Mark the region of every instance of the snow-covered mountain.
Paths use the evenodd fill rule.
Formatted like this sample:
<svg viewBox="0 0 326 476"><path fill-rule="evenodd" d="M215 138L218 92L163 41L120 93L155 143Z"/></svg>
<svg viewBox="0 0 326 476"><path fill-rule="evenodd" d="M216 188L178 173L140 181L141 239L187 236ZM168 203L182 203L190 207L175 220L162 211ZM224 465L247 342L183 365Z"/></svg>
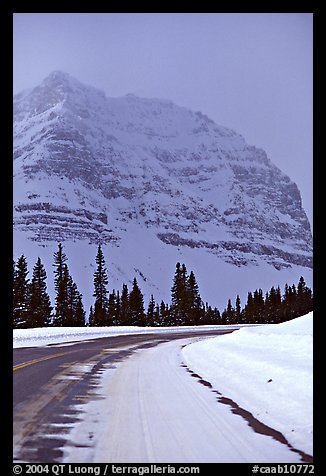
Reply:
<svg viewBox="0 0 326 476"><path fill-rule="evenodd" d="M140 98L131 94L118 98L108 98L103 92L81 83L67 74L57 71L50 74L39 86L14 96L14 248L16 257L25 252L31 263L40 255L47 267L50 289L52 257L59 241L63 242L72 275L89 305L92 299L92 282L97 244L102 243L107 260L111 288L120 289L123 282L129 283L135 275L147 298L152 292L156 298L169 301L170 291L175 264L179 260L195 271L203 299L223 307L227 298L260 287L297 282L301 274L310 282L312 263L312 240L309 222L303 209L298 187L270 161L263 150L247 144L242 136L227 128L217 125L201 112L195 112L166 100Z"/></svg>

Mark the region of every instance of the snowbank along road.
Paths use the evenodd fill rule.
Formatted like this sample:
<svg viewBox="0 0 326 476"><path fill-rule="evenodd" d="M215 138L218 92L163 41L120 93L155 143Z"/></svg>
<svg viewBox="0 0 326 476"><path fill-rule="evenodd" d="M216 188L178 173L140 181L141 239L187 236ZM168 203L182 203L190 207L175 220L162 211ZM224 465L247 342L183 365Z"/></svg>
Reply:
<svg viewBox="0 0 326 476"><path fill-rule="evenodd" d="M221 396L197 375L192 373L183 362L181 351L183 346L199 338L221 334L229 331L169 334L131 335L99 339L72 344L56 345L44 347L14 349L14 460L29 462L97 462L135 463L250 462L299 462L310 459L275 436L272 432L256 431L240 413L234 414L229 406L221 403Z"/></svg>

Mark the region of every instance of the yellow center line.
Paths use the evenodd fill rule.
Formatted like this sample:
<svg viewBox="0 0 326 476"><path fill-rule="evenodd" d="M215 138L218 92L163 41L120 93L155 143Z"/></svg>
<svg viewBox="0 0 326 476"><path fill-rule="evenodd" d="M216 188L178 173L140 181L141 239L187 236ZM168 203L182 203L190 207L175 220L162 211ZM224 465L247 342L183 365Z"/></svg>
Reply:
<svg viewBox="0 0 326 476"><path fill-rule="evenodd" d="M71 351L69 352L61 353L50 356L45 357L37 359L34 359L30 361L18 364L13 366L13 371L15 371L36 363L42 362L48 360L66 355L77 351Z"/></svg>
<svg viewBox="0 0 326 476"><path fill-rule="evenodd" d="M31 360L29 361L14 365L13 368L13 372L15 371L34 364L41 362L59 357L73 353L79 352L80 350L81 349L78 349L74 350L49 356ZM113 349L104 349L105 353L109 351L114 353L117 350ZM85 351L89 350L93 350L87 348L86 347ZM122 349L117 349L120 350Z"/></svg>

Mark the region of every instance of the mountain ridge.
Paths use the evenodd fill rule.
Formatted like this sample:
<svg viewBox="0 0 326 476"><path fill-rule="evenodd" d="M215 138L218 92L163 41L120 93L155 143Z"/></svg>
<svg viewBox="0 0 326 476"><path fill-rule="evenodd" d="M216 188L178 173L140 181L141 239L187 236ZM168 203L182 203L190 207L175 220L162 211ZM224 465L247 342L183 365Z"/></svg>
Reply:
<svg viewBox="0 0 326 476"><path fill-rule="evenodd" d="M62 241L89 244L101 243L117 250L133 239L131 229L138 228L137 236L146 234L151 237L146 260L160 262L159 257L153 258L154 249L168 247L169 255L177 257L183 253L206 254L218 264L222 261L234 267L234 272L245 266L252 274L262 263L279 271L300 268L312 270L312 240L309 222L302 207L300 192L294 182L274 165L263 150L247 144L243 137L230 129L220 126L203 114L175 105L171 101L141 98L131 94L118 98L110 98L95 88L84 85L65 73L53 72L37 87L14 97L14 231L21 240L39 248ZM123 279L124 272L113 273L113 280ZM154 275L147 279L157 289ZM136 268L142 270L138 262Z"/></svg>

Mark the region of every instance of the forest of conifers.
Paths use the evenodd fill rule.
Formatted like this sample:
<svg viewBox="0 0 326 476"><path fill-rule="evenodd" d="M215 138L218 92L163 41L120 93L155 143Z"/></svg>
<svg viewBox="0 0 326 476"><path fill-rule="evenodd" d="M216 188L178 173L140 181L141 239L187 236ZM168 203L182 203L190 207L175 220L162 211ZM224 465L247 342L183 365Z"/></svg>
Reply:
<svg viewBox="0 0 326 476"><path fill-rule="evenodd" d="M234 303L229 299L225 309L221 313L216 307L212 308L209 304L202 301L194 272L188 273L185 264L177 263L171 289L171 303L157 303L152 295L146 308L143 295L135 277L131 289L125 284L118 290L108 291L108 276L102 248L98 246L96 258L96 270L93 277L94 301L86 317L82 296L70 274L63 246L60 242L53 258L55 294L55 301L53 307L47 291L47 273L39 257L33 268L31 280L29 277L27 258L23 254L13 265L13 328L30 328L50 326L164 326L220 325L254 323L280 323L306 314L313 310L313 298L312 291L306 284L304 278L300 276L299 283L290 285L286 284L283 293L279 286L264 292L261 288L248 293L246 302L242 307L239 295L235 297Z"/></svg>

